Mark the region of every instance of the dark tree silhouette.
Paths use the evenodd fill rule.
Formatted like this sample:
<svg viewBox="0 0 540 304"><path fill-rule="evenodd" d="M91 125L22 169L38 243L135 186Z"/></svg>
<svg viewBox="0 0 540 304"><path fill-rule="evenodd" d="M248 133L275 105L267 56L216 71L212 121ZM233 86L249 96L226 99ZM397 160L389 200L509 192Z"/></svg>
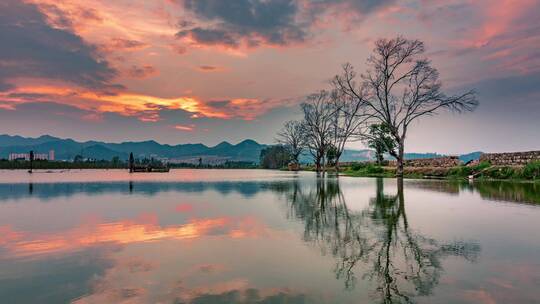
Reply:
<svg viewBox="0 0 540 304"><path fill-rule="evenodd" d="M331 93L330 103L333 110L330 118L331 128L330 136L331 146L334 151L333 155L335 160L333 164L337 172L339 172L339 161L347 143L356 140L361 139L360 135L362 126L370 117L370 113L366 109L363 99L355 98L343 93L339 90L333 89Z"/></svg>
<svg viewBox="0 0 540 304"><path fill-rule="evenodd" d="M332 118L337 110L332 106L331 101L332 95L327 91L323 90L319 92L308 96L306 102L302 103L301 106L304 116L303 125L303 133L306 140L306 145L307 149L314 158L317 173L325 169L325 164L324 162L327 150L332 141Z"/></svg>
<svg viewBox="0 0 540 304"><path fill-rule="evenodd" d="M277 135L276 141L281 145L288 149L291 156L291 161L296 164L299 164L299 157L303 151L306 144L306 140L305 135L303 131L302 122L293 120L286 122L283 128Z"/></svg>
<svg viewBox="0 0 540 304"><path fill-rule="evenodd" d="M277 169L282 168L288 164L291 160L291 156L288 149L280 145L272 146L266 148L261 151L260 156L260 164L262 168L269 169Z"/></svg>
<svg viewBox="0 0 540 304"><path fill-rule="evenodd" d="M33 168L34 154L33 150L32 149L29 153L29 157L30 165L29 173L32 173L33 172Z"/></svg>
<svg viewBox="0 0 540 304"><path fill-rule="evenodd" d="M134 157L132 151L129 156L129 171L131 174L134 170Z"/></svg>

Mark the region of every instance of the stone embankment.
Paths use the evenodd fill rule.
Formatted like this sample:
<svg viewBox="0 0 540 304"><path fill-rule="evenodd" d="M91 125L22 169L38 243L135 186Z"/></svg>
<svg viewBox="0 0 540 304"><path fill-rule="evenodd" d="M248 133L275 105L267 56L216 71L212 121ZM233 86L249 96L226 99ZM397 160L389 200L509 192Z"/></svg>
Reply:
<svg viewBox="0 0 540 304"><path fill-rule="evenodd" d="M501 153L486 153L482 154L480 158L480 162L485 161L489 162L493 165L500 166L521 166L534 161L540 161L540 151L530 151L526 152Z"/></svg>
<svg viewBox="0 0 540 304"><path fill-rule="evenodd" d="M413 167L417 168L422 167L431 167L448 168L452 167L459 166L461 163L460 159L456 156L447 156L445 157L430 158L418 159L413 159L405 160L404 165L406 167ZM390 161L389 164L391 166L396 166L398 162L394 161Z"/></svg>

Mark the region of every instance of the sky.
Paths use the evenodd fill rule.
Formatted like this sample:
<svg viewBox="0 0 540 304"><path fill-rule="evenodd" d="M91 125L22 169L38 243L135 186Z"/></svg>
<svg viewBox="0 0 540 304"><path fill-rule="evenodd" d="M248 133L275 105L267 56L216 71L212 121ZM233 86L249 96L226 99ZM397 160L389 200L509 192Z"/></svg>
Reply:
<svg viewBox="0 0 540 304"><path fill-rule="evenodd" d="M418 120L409 131L406 152L464 153L473 151L498 152L540 149L540 0L185 0L93 0L1 0L0 8L0 134L35 136L46 134L79 140L98 140L115 142L153 139L162 143L200 143L214 145L224 140L235 143L247 138L263 143L272 143L276 133L287 120L302 118L299 105L309 93L329 88L329 80L339 72L342 64L349 62L362 72L377 39L401 36L425 41L427 55L440 73L445 92L457 92L473 89L477 90L480 105L475 112L464 114L443 113ZM362 142L352 142L349 148L363 148Z"/></svg>

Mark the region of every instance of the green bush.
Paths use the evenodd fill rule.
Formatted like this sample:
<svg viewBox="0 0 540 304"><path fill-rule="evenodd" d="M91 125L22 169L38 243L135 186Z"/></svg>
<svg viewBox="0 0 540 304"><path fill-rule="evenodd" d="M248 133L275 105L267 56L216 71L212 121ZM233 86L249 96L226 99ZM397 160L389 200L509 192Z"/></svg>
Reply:
<svg viewBox="0 0 540 304"><path fill-rule="evenodd" d="M488 161L482 161L477 165L472 167L473 169L473 171L478 171L491 167L491 163Z"/></svg>
<svg viewBox="0 0 540 304"><path fill-rule="evenodd" d="M472 174L473 172L473 168L471 167L464 166L461 166L452 168L448 171L448 173L449 176L460 177L466 177Z"/></svg>
<svg viewBox="0 0 540 304"><path fill-rule="evenodd" d="M484 161L474 166L467 166L463 165L449 169L449 170L447 175L451 177L467 177L476 173L478 173L486 169L487 168L491 167L491 165L488 161Z"/></svg>
<svg viewBox="0 0 540 304"><path fill-rule="evenodd" d="M485 177L495 179L503 179L518 178L520 177L519 170L517 170L511 167L492 167L494 168L490 168L482 173L482 176Z"/></svg>
<svg viewBox="0 0 540 304"><path fill-rule="evenodd" d="M365 168L366 166L366 164L360 162L356 162L351 165L351 169L354 171L358 171Z"/></svg>
<svg viewBox="0 0 540 304"><path fill-rule="evenodd" d="M532 162L527 164L523 169L522 174L523 178L530 179L536 179L540 178L540 161L535 161L537 162Z"/></svg>
<svg viewBox="0 0 540 304"><path fill-rule="evenodd" d="M370 164L366 166L366 170L368 174L379 174L384 173L384 169L381 167Z"/></svg>

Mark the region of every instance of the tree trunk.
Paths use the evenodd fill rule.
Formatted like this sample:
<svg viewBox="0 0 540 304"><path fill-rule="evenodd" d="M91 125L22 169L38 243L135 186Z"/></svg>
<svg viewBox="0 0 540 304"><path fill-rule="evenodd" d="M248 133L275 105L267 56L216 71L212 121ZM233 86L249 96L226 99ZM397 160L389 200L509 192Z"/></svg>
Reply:
<svg viewBox="0 0 540 304"><path fill-rule="evenodd" d="M320 156L317 155L316 159L315 160L316 171L318 174L321 170L321 160Z"/></svg>
<svg viewBox="0 0 540 304"><path fill-rule="evenodd" d="M340 174L339 173L339 160L341 156L341 153L337 153L339 154L336 154L335 165L335 167L336 175Z"/></svg>
<svg viewBox="0 0 540 304"><path fill-rule="evenodd" d="M398 144L399 148L398 146L399 152L398 150L397 165L396 176L399 178L403 178L404 172L404 147L403 140L400 140Z"/></svg>
<svg viewBox="0 0 540 304"><path fill-rule="evenodd" d="M405 229L408 229L408 223L405 211L404 192L403 178L398 178L397 185L398 189L399 209L398 214L402 217Z"/></svg>
<svg viewBox="0 0 540 304"><path fill-rule="evenodd" d="M322 158L322 175L324 178L326 171L325 173L326 169L326 160L324 156Z"/></svg>
<svg viewBox="0 0 540 304"><path fill-rule="evenodd" d="M380 167L382 164L384 159L383 152L379 150L375 152L377 153L376 154L377 163Z"/></svg>

